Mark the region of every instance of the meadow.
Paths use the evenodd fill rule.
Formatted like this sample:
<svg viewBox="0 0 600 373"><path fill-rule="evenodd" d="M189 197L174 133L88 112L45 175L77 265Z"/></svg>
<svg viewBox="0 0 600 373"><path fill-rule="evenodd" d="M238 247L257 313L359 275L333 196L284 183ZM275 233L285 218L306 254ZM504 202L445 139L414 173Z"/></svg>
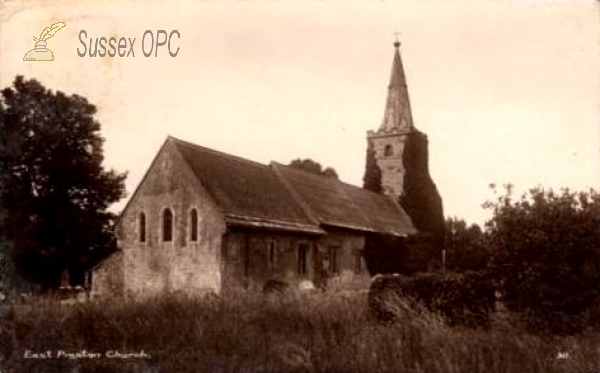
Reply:
<svg viewBox="0 0 600 373"><path fill-rule="evenodd" d="M242 292L219 297L213 296L193 298L175 295L141 301L92 301L70 305L41 300L29 305L4 305L2 309L2 372L408 372L457 372L480 373L537 372L541 373L558 372L590 373L598 371L598 339L592 331L574 336L562 337L532 334L519 327L510 315L495 316L490 327L475 329L447 326L440 317L426 311L400 307L401 321L391 324L378 323L369 312L366 292L265 295L257 293Z"/></svg>

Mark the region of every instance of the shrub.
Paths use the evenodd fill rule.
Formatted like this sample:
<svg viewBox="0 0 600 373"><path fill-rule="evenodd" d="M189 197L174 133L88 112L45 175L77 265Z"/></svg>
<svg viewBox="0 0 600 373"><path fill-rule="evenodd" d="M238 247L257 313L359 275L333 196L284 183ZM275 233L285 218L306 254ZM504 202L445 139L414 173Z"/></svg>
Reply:
<svg viewBox="0 0 600 373"><path fill-rule="evenodd" d="M491 251L485 241L485 236L480 227L476 224L467 225L464 220L455 217L451 218L447 218L445 224L445 245L446 259L445 268L453 271L460 272L469 270L474 271L485 270L489 263L491 256Z"/></svg>
<svg viewBox="0 0 600 373"><path fill-rule="evenodd" d="M600 239L600 196L593 189L588 193L573 193L566 189L557 194L551 190L533 189L519 199L513 199L510 184L505 194L498 197L497 201L486 203L494 212L492 220L487 223L487 232L494 250L491 267L507 308L522 315L524 321L535 331L558 333L572 333L585 328L592 320L593 309L600 301Z"/></svg>
<svg viewBox="0 0 600 373"><path fill-rule="evenodd" d="M365 259L370 275L383 274L392 274L397 273L405 275L411 275L420 272L424 272L431 268L435 268L440 262L439 248L436 246L434 238L429 233L421 233L409 236L408 238L377 233L373 233L368 236L365 246Z"/></svg>
<svg viewBox="0 0 600 373"><path fill-rule="evenodd" d="M275 279L269 279L263 286L263 290L262 288L263 293L267 294L278 293L282 293L289 288L289 283L286 282L281 280Z"/></svg>
<svg viewBox="0 0 600 373"><path fill-rule="evenodd" d="M494 310L495 298L495 291L493 281L487 274L478 272L452 273L432 272L434 273L422 273L409 277L401 275L393 275L377 276L372 283L369 293L369 305L371 310L378 319L385 321L392 321L398 319L398 299L403 300L412 307L421 306L431 311L440 313L450 325L484 326L488 324L490 313Z"/></svg>

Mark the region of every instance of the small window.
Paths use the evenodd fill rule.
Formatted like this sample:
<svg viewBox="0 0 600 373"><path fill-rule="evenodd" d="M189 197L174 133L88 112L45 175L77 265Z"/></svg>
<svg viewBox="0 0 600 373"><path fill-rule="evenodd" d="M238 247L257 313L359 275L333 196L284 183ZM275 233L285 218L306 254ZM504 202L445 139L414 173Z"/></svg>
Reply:
<svg viewBox="0 0 600 373"><path fill-rule="evenodd" d="M171 242L173 239L173 214L170 209L165 209L163 212L163 241L166 242Z"/></svg>
<svg viewBox="0 0 600 373"><path fill-rule="evenodd" d="M304 244L300 244L298 248L298 273L301 274L306 274L308 271L307 261L308 251L308 245Z"/></svg>
<svg viewBox="0 0 600 373"><path fill-rule="evenodd" d="M245 277L249 277L250 261L250 247L251 243L249 235L245 235L245 240L243 248L244 273Z"/></svg>
<svg viewBox="0 0 600 373"><path fill-rule="evenodd" d="M393 150L392 145L389 144L385 146L384 151L384 156L392 156L393 154Z"/></svg>
<svg viewBox="0 0 600 373"><path fill-rule="evenodd" d="M272 267L275 265L276 255L276 243L273 241L271 241L269 245L268 258L268 262L271 267Z"/></svg>
<svg viewBox="0 0 600 373"><path fill-rule="evenodd" d="M192 209L190 213L190 231L191 229L190 236L190 240L193 241L197 241L198 239L198 216L197 211L196 209Z"/></svg>
<svg viewBox="0 0 600 373"><path fill-rule="evenodd" d="M337 274L338 272L338 255L339 247L337 246L330 246L328 249L329 268L332 275L333 274Z"/></svg>
<svg viewBox="0 0 600 373"><path fill-rule="evenodd" d="M363 270L362 265L362 250L356 250L355 253L355 274L361 274Z"/></svg>
<svg viewBox="0 0 600 373"><path fill-rule="evenodd" d="M142 212L139 215L138 221L139 237L139 241L142 242L146 242L146 219L145 214L146 213Z"/></svg>

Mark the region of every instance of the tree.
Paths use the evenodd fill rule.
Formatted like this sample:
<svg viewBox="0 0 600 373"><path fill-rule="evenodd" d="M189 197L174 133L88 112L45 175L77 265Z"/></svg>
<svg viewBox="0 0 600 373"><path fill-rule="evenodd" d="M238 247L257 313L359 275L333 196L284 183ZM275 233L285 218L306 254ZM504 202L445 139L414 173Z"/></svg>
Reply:
<svg viewBox="0 0 600 373"><path fill-rule="evenodd" d="M476 271L484 270L487 266L490 260L491 254L484 241L485 239L482 229L476 224L468 226L464 220L454 217L452 218L447 218L445 222L445 241L446 263L446 269L461 272L469 270Z"/></svg>
<svg viewBox="0 0 600 373"><path fill-rule="evenodd" d="M338 179L337 172L333 168L329 167L323 169L320 163L316 162L311 159L295 159L290 162L289 166L298 169L302 170L309 173L320 175L332 178Z"/></svg>
<svg viewBox="0 0 600 373"><path fill-rule="evenodd" d="M121 199L125 193L124 182L126 175L102 168L103 156L103 138L99 135L100 125L93 117L97 109L83 97L76 95L68 96L60 91L55 93L45 88L36 80L26 80L17 75L12 87L3 89L0 98L0 175L3 242L9 242L10 257L19 273L28 280L40 284L48 290L59 285L62 272L67 269L71 275L71 281L81 282L83 273L86 268L115 248L112 227L115 215L107 211L109 205Z"/></svg>
<svg viewBox="0 0 600 373"><path fill-rule="evenodd" d="M383 191L381 176L381 171L376 161L375 152L370 142L367 148L365 173L363 179L363 188L378 193L384 192Z"/></svg>
<svg viewBox="0 0 600 373"><path fill-rule="evenodd" d="M496 200L486 203L486 207L493 209L493 217L486 225L494 251L491 267L507 307L526 315L531 325L558 332L572 331L585 325L587 316L600 301L600 211L600 196L594 191L574 193L565 188L560 193L535 187L515 201L512 195L512 186L506 185L506 194L498 196Z"/></svg>
<svg viewBox="0 0 600 373"><path fill-rule="evenodd" d="M441 257L441 253L444 243L445 227L442 200L435 184L429 173L428 162L428 143L427 136L416 130L407 135L402 156L402 163L405 169L403 190L398 202L411 218L413 224L419 231L430 235L432 242L435 257Z"/></svg>
<svg viewBox="0 0 600 373"><path fill-rule="evenodd" d="M336 179L340 179L339 178L337 173L334 168L328 167L324 169L321 174L324 176Z"/></svg>

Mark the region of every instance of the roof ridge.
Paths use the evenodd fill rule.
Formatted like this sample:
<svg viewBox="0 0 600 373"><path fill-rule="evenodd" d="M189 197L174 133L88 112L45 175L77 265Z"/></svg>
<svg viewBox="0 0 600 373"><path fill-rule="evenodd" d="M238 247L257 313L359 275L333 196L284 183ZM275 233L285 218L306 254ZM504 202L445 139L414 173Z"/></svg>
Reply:
<svg viewBox="0 0 600 373"><path fill-rule="evenodd" d="M322 178L324 180L335 182L339 183L347 187L349 187L375 195L379 196L386 197L386 195L381 193L375 192L341 180L337 178L327 177L329 176L320 175L309 172L296 168L292 166L282 164L272 160L271 164L275 164L279 167L283 167L294 172L301 172L304 174L310 175L310 177Z"/></svg>
<svg viewBox="0 0 600 373"><path fill-rule="evenodd" d="M266 164L255 161L245 158L234 155L210 148L203 146L187 141L179 139L169 135L168 138L179 144L193 148L196 148L197 150L204 151L235 161L246 163L248 163L254 166L258 166L266 168L270 167Z"/></svg>

